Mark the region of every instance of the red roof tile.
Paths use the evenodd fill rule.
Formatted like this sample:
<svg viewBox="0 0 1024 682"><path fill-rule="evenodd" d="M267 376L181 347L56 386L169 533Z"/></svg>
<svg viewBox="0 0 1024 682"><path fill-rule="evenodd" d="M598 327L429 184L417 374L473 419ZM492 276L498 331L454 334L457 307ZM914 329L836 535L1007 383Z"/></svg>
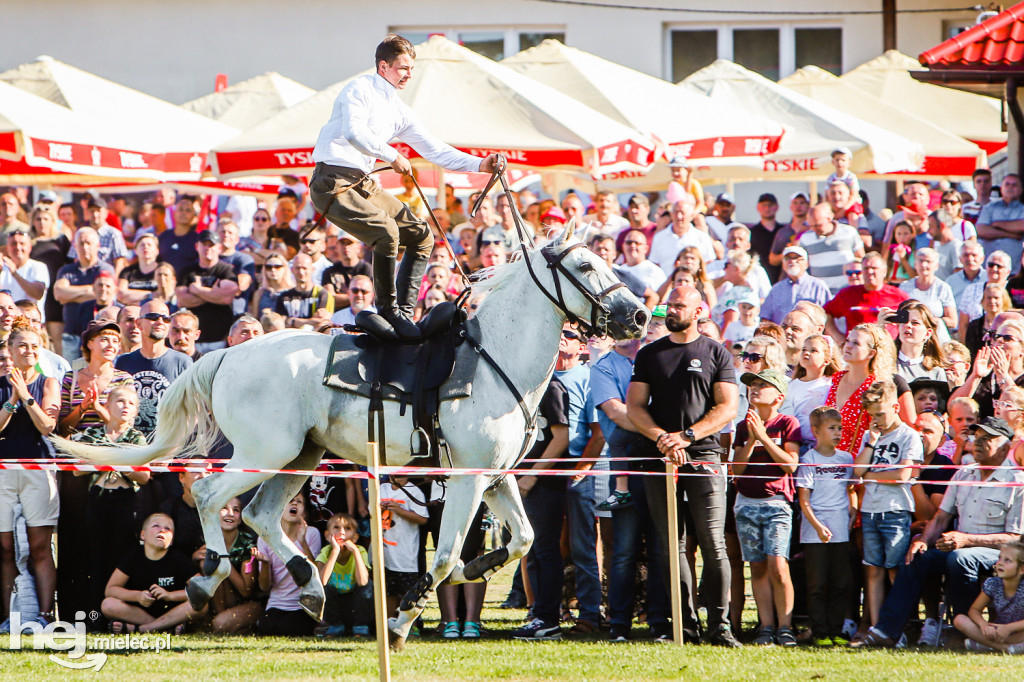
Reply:
<svg viewBox="0 0 1024 682"><path fill-rule="evenodd" d="M1024 66L1024 1L1008 9L922 53L919 57L921 65L937 70L949 69L964 70L988 70L1019 69Z"/></svg>

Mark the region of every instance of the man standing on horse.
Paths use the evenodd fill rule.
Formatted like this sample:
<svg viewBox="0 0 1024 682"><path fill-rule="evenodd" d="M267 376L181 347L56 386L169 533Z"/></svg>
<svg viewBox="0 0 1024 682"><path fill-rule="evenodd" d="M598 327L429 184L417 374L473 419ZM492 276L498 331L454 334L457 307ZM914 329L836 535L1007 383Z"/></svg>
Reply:
<svg viewBox="0 0 1024 682"><path fill-rule="evenodd" d="M463 153L431 136L420 124L412 111L397 95L411 80L416 50L405 38L392 34L377 46L375 55L376 73L355 78L341 92L335 102L331 117L321 131L313 152L316 165L310 184L310 195L314 206L332 222L374 249L373 274L378 313L404 338L417 338L420 332L412 320L414 306L434 242L428 225L399 200L381 188L369 175L377 158L386 161L397 173L410 174L410 161L388 143L393 137L407 143L426 159L449 170L490 172L496 169L497 157L495 153L483 159ZM395 269L399 246L406 248L395 283Z"/></svg>

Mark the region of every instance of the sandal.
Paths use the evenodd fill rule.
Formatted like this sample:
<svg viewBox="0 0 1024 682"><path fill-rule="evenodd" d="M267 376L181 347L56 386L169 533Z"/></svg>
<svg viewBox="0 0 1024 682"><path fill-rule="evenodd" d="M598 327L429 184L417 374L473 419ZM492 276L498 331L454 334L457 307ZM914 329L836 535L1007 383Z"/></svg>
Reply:
<svg viewBox="0 0 1024 682"><path fill-rule="evenodd" d="M465 639L479 639L481 636L481 628L480 623L471 621L466 621L463 626L461 636Z"/></svg>
<svg viewBox="0 0 1024 682"><path fill-rule="evenodd" d="M460 637L460 632L459 623L456 621L451 621L444 624L442 632L442 638L447 639L456 639Z"/></svg>

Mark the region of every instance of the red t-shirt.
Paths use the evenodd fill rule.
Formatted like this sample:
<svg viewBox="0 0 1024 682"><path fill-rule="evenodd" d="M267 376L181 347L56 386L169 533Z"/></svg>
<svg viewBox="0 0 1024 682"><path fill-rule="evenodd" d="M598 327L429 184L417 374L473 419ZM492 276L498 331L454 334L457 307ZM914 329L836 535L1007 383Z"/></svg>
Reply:
<svg viewBox="0 0 1024 682"><path fill-rule="evenodd" d="M782 494L787 500L792 501L794 496L794 484L792 475L786 472L770 455L764 445L758 442L753 449L744 472L735 479L736 490L745 497L763 499ZM788 415L779 415L765 424L766 434L783 449L786 443L794 443L798 445L802 442L801 431L798 418ZM738 451L746 444L748 437L748 429L745 419L737 424L734 450Z"/></svg>
<svg viewBox="0 0 1024 682"><path fill-rule="evenodd" d="M908 298L907 294L899 288L889 285L884 285L881 289L869 291L862 285L855 285L842 288L833 299L827 302L824 306L825 311L834 318L845 318L847 323L847 330L851 330L860 323L876 323L880 307L886 307L896 309L900 302ZM896 325L886 325L894 328Z"/></svg>

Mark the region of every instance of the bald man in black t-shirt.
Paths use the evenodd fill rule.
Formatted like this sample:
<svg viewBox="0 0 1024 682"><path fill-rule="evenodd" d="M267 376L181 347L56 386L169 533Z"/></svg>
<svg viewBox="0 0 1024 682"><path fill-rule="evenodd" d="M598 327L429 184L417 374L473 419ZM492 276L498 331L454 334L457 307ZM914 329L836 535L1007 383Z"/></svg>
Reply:
<svg viewBox="0 0 1024 682"><path fill-rule="evenodd" d="M741 646L732 633L728 618L730 570L725 547L726 484L722 453L715 437L738 413L738 393L731 355L723 346L699 334L696 323L702 298L693 287L679 287L671 291L667 304L666 326L670 333L638 351L626 399L628 417L646 439L639 450L645 458L664 457L680 466L677 493L681 505L684 495L695 524L704 565L704 581L710 643L730 647ZM649 510L662 541L656 553L664 576L668 577L668 531L666 487L662 478L644 477ZM699 626L695 605L694 579L685 560L680 561L684 635L687 641L700 641ZM660 469L660 463L651 458L641 462L641 469ZM684 536L679 547L686 546Z"/></svg>

